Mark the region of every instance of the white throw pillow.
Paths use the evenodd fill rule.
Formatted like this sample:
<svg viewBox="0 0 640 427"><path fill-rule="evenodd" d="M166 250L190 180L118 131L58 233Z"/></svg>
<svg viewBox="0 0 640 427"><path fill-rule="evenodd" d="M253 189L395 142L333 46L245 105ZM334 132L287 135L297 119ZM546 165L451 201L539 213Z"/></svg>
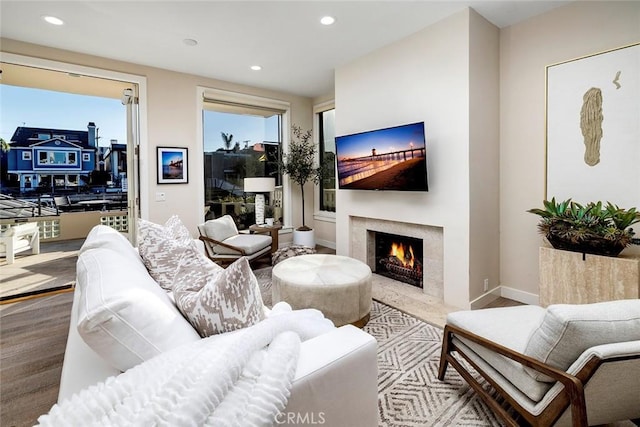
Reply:
<svg viewBox="0 0 640 427"><path fill-rule="evenodd" d="M144 263L150 274L163 289L171 290L179 264L184 252L188 248L197 248L188 231L177 216L172 216L164 225L156 224L152 222L140 219L138 221L138 249Z"/></svg>
<svg viewBox="0 0 640 427"><path fill-rule="evenodd" d="M84 252L79 256L77 265L78 307L78 332L87 345L117 369L123 371L168 350L200 339L199 335L184 318L167 295L148 274L137 255L133 258L127 252L120 252L107 248L95 248Z"/></svg>
<svg viewBox="0 0 640 427"><path fill-rule="evenodd" d="M258 283L246 257L241 257L224 270L193 248L187 248L183 256L173 288L174 297L176 305L202 337L228 332L247 327L257 323L264 319L264 307Z"/></svg>

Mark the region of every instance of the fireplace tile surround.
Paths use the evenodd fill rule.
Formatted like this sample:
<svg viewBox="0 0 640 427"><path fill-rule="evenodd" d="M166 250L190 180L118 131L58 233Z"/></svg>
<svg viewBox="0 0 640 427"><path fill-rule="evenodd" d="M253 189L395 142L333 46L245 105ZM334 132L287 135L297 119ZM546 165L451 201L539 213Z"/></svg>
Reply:
<svg viewBox="0 0 640 427"><path fill-rule="evenodd" d="M375 271L375 232L381 232L423 239L423 268L424 274L422 291L416 287L417 291L441 301L444 299L444 285L443 274L444 270L443 255L443 231L442 227L433 226L396 221L354 216L349 216L350 242L350 256L366 263ZM406 285L393 280L385 281L386 286L391 287L395 286L402 287Z"/></svg>

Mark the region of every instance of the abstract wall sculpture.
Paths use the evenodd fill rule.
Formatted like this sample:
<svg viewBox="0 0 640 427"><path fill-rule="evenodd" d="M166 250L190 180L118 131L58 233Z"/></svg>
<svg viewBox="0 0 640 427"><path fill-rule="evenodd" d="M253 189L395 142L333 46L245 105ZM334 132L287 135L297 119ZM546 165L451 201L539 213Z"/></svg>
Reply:
<svg viewBox="0 0 640 427"><path fill-rule="evenodd" d="M546 71L546 149L547 155L546 198L562 200L570 198L581 203L597 200L609 201L624 208L640 205L640 43L639 43L547 66Z"/></svg>

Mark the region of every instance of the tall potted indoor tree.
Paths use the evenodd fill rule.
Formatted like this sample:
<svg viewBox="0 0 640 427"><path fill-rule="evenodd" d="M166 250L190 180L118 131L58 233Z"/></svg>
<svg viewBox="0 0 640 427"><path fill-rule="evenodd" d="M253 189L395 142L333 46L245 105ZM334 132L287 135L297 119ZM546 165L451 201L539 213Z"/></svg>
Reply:
<svg viewBox="0 0 640 427"><path fill-rule="evenodd" d="M302 203L302 226L295 229L294 234L293 243L311 247L315 247L315 242L313 229L307 226L305 220L305 206L304 185L311 180L314 184L318 184L325 174L326 169L322 166L316 166L315 160L316 154L316 149L312 140L312 134L311 130L303 131L301 127L294 125L292 127L292 137L289 147L288 152L284 153L280 162L280 167L283 174L289 176L291 180L300 186Z"/></svg>

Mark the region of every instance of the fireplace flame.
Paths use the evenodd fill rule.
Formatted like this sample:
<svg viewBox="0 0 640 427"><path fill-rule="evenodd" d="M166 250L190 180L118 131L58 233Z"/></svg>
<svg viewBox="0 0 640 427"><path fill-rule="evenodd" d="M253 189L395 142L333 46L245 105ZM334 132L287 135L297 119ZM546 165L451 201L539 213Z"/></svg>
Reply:
<svg viewBox="0 0 640 427"><path fill-rule="evenodd" d="M391 248L390 255L395 257L401 262L404 267L413 268L415 259L412 246L409 245L408 248L403 244L393 242Z"/></svg>

